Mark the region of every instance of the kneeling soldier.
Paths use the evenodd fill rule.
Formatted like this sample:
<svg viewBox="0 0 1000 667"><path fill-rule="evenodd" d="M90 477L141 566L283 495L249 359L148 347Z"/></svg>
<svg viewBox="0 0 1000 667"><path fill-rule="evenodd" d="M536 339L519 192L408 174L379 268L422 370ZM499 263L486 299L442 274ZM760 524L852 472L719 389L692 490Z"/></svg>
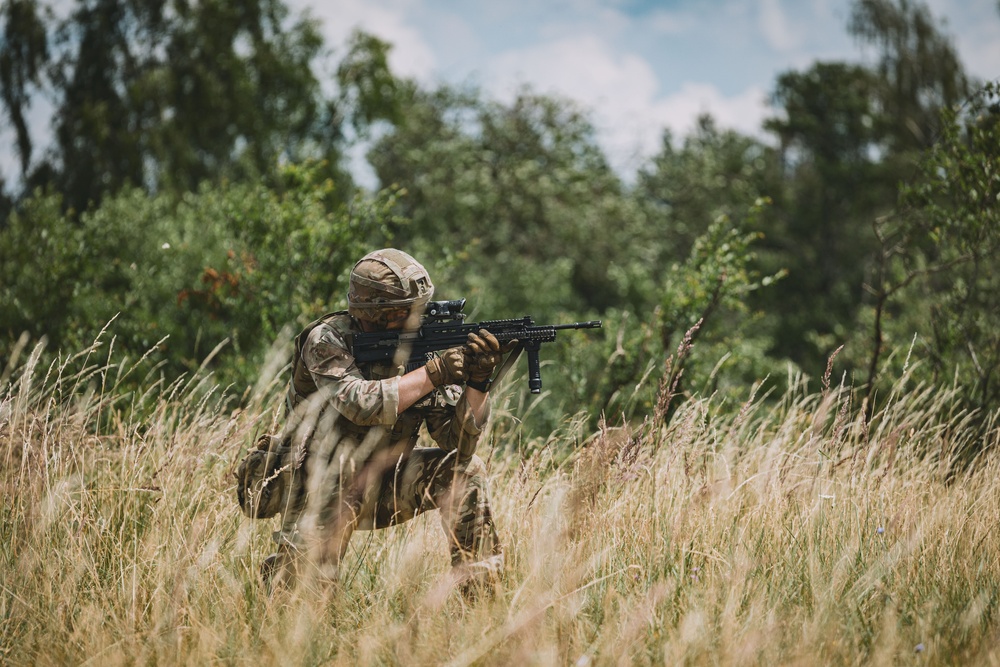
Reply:
<svg viewBox="0 0 1000 667"><path fill-rule="evenodd" d="M407 373L394 363L358 363L352 354L352 336L359 332L416 329L434 288L426 269L408 254L393 248L369 253L355 265L350 275L349 310L330 314L312 323L296 337L291 381L287 396L286 452L272 476L281 497L272 499L281 513L281 529L274 534L279 548L262 564L262 575L268 584L287 583L309 562L320 580L335 580L353 531L389 527L432 509L439 509L455 572L461 581L474 582L494 575L502 568L503 556L492 517L483 461L474 454L489 415L488 381L506 349L486 330L469 336L468 344L437 353L425 366ZM437 448L415 448L421 425L425 425Z"/></svg>

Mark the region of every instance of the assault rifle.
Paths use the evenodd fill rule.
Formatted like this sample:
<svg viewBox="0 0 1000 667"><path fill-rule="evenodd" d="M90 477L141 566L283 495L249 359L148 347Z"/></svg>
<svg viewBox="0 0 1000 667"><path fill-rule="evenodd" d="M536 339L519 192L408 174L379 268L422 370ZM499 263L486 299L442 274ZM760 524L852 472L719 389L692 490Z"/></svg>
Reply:
<svg viewBox="0 0 1000 667"><path fill-rule="evenodd" d="M420 328L415 331L388 331L353 334L353 356L360 362L401 362L397 355L404 356L406 373L423 366L433 352L464 345L469 334L484 329L494 335L501 344L517 340L514 350L496 377L500 378L513 363L523 349L528 354L528 381L531 394L539 394L542 386L539 353L542 343L554 341L558 330L601 328L602 321L594 321L536 326L530 315L517 319L496 320L465 324L463 310L466 299L428 302Z"/></svg>

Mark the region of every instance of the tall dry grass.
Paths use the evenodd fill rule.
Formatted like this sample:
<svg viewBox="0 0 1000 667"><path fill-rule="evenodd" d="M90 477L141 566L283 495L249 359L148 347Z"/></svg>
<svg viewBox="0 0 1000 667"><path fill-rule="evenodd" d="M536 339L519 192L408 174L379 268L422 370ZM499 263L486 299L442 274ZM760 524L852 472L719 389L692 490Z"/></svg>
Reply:
<svg viewBox="0 0 1000 667"><path fill-rule="evenodd" d="M202 374L168 385L145 379L143 392L125 391L123 379L144 366L94 362L99 346L70 359L40 368L37 348L5 373L0 396L0 484L4 496L0 537L0 662L7 664L398 664L405 665L816 664L1000 664L1000 498L995 414L982 440L983 420L961 412L949 391L899 382L894 393L869 420L844 388L808 393L800 381L774 405L751 398L733 412L707 398L683 402L666 427L652 419L630 428L604 429L586 440L578 419L547 442L519 443L504 408L522 388L511 387L498 406L490 460L495 514L506 549L506 570L494 597L469 601L447 586L446 542L433 513L391 530L355 534L339 590L321 594L304 588L267 598L257 581L257 565L269 549L273 522L244 520L235 504L231 470L256 433L276 427L278 390L273 366L240 410Z"/></svg>

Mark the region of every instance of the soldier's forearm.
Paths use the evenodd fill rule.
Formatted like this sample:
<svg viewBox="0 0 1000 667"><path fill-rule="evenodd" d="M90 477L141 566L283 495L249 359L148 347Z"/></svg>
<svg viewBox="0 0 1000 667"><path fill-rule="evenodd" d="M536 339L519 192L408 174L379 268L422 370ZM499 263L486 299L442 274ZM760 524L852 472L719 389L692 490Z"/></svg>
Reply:
<svg viewBox="0 0 1000 667"><path fill-rule="evenodd" d="M425 368L421 367L400 377L398 383L398 390L399 396L398 411L399 415L433 390L434 386L430 379Z"/></svg>
<svg viewBox="0 0 1000 667"><path fill-rule="evenodd" d="M467 386L465 389L465 396L476 425L481 429L484 425L487 408L488 394Z"/></svg>

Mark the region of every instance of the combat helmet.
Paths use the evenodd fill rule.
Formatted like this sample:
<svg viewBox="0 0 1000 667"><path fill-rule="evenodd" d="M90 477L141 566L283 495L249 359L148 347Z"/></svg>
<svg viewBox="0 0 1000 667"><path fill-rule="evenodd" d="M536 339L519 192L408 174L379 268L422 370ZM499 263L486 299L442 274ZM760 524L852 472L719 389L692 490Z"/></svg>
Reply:
<svg viewBox="0 0 1000 667"><path fill-rule="evenodd" d="M369 253L356 263L350 275L348 298L349 312L352 317L385 326L391 317L402 312L408 314L416 310L421 311L433 295L434 287L425 268L409 254L394 248L386 248Z"/></svg>

